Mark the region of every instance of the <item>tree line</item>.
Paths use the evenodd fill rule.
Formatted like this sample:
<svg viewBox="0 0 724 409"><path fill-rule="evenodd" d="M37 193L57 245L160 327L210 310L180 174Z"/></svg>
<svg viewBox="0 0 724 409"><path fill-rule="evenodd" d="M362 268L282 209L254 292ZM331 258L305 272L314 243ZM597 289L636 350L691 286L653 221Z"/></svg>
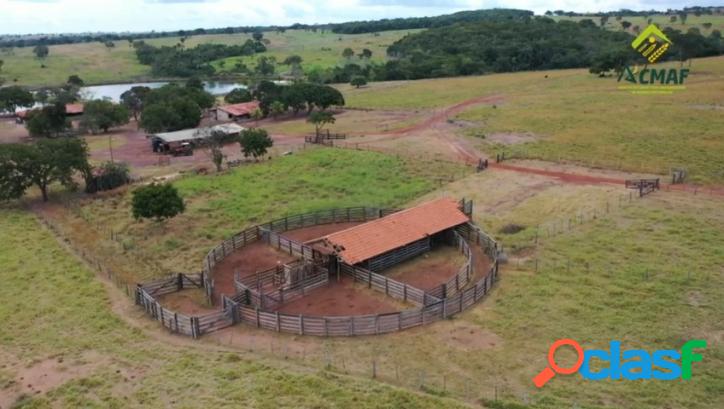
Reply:
<svg viewBox="0 0 724 409"><path fill-rule="evenodd" d="M489 20L510 20L527 19L535 15L532 11L512 9L488 9L484 10L463 11L455 13L431 17L419 17L386 19L366 21L357 21L334 24L331 25L331 29L334 33L345 34L357 34L384 31L410 29L432 28L446 26L462 22L469 22Z"/></svg>
<svg viewBox="0 0 724 409"><path fill-rule="evenodd" d="M178 45L172 47L166 46L158 47L150 45L141 40L133 43L138 60L142 64L151 66L153 74L157 76L189 77L194 76L210 76L215 73L215 69L210 63L216 60L237 56L246 56L266 51L266 46L258 39L248 39L244 44L238 45L208 44L200 44L195 47L186 49Z"/></svg>

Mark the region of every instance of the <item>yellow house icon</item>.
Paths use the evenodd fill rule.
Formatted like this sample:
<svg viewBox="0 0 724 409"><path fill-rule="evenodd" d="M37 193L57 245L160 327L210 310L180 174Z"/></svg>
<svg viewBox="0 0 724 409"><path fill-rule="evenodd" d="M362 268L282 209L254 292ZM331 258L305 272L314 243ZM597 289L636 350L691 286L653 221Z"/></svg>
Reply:
<svg viewBox="0 0 724 409"><path fill-rule="evenodd" d="M669 48L672 43L664 33L655 25L651 24L637 37L634 40L631 44L634 49L647 59L649 63L655 63Z"/></svg>

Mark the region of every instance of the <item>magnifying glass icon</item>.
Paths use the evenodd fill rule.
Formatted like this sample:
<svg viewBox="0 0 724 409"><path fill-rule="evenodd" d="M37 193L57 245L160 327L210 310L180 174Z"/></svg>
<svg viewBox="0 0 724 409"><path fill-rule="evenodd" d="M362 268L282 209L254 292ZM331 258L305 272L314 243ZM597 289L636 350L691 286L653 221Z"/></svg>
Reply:
<svg viewBox="0 0 724 409"><path fill-rule="evenodd" d="M569 375L577 372L583 363L584 357L584 352L580 345L575 340L569 339L561 339L554 342L550 347L547 358L549 366L545 368L537 375L532 379L537 388L541 388L543 386L554 377L556 373L563 375ZM563 346L570 346L574 348L578 356L576 363L572 366L567 368L558 366L555 361L555 354L558 348Z"/></svg>

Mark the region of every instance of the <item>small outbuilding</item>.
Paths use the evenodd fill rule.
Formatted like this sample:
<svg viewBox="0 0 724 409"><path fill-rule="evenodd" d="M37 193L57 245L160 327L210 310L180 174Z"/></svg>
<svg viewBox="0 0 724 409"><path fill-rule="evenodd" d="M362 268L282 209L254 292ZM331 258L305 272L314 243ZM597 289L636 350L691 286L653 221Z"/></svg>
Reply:
<svg viewBox="0 0 724 409"><path fill-rule="evenodd" d="M252 101L243 103L222 106L215 108L215 119L221 121L239 121L251 118L253 112L259 108L259 101Z"/></svg>
<svg viewBox="0 0 724 409"><path fill-rule="evenodd" d="M206 128L199 128L189 129L171 132L153 134L149 135L151 139L152 148L154 152L166 153L185 144L189 144L193 147L202 144L205 139L215 132L220 132L229 137L236 136L246 129L236 124L224 124Z"/></svg>

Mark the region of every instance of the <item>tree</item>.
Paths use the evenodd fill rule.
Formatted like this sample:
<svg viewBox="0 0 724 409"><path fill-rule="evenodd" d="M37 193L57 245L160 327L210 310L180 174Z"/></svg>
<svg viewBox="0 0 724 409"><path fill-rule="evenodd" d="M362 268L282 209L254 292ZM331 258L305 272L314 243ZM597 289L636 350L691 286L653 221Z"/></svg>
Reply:
<svg viewBox="0 0 724 409"><path fill-rule="evenodd" d="M80 123L81 128L94 133L102 130L105 134L112 127L123 125L129 122L129 110L123 105L119 105L107 100L93 100L85 103L84 108L84 113Z"/></svg>
<svg viewBox="0 0 724 409"><path fill-rule="evenodd" d="M336 122L336 118L334 117L333 113L325 111L318 111L310 113L306 121L315 125L315 133L318 137L321 129L328 124L332 124Z"/></svg>
<svg viewBox="0 0 724 409"><path fill-rule="evenodd" d="M372 52L370 49L364 48L361 54L360 53L360 58L369 59L371 58L373 53Z"/></svg>
<svg viewBox="0 0 724 409"><path fill-rule="evenodd" d="M134 118L134 120L138 121L138 116L143 109L143 102L146 95L152 90L148 87L142 86L133 86L130 90L126 91L120 96L120 100L123 105L130 111Z"/></svg>
<svg viewBox="0 0 724 409"><path fill-rule="evenodd" d="M18 86L9 86L11 87L0 88L0 111L15 112L18 107L31 107L35 102L32 93Z"/></svg>
<svg viewBox="0 0 724 409"><path fill-rule="evenodd" d="M223 148L224 144L229 138L226 133L208 128L205 130L201 130L196 132L205 132L206 134L201 143L201 146L216 168L217 172L221 172L223 168L223 163L226 157L223 153Z"/></svg>
<svg viewBox="0 0 724 409"><path fill-rule="evenodd" d="M351 48L348 47L343 50L342 55L344 58L349 60L349 59L353 57L355 53L354 52Z"/></svg>
<svg viewBox="0 0 724 409"><path fill-rule="evenodd" d="M264 36L263 32L259 31L255 31L252 35L253 39L258 42L262 40Z"/></svg>
<svg viewBox="0 0 724 409"><path fill-rule="evenodd" d="M712 27L712 23L710 22L704 22L706 23L702 23L702 27L708 30L709 29ZM1 63L0 65L1 67Z"/></svg>
<svg viewBox="0 0 724 409"><path fill-rule="evenodd" d="M252 156L255 160L259 157L264 156L267 152L269 148L273 146L273 141L269 136L266 130L259 128L252 128L250 129L245 129L241 134L240 143L242 151L245 157Z"/></svg>
<svg viewBox="0 0 724 409"><path fill-rule="evenodd" d="M688 17L688 13L683 11L678 13L679 19L680 20L682 25L685 25Z"/></svg>
<svg viewBox="0 0 724 409"><path fill-rule="evenodd" d="M267 76L269 75L273 75L275 71L276 60L274 57L262 56L258 58L256 68L255 66L255 71L259 74Z"/></svg>
<svg viewBox="0 0 724 409"><path fill-rule="evenodd" d="M200 90L204 90L204 83L197 77L191 77L193 78L189 78L186 82L186 87L188 88L192 88Z"/></svg>
<svg viewBox="0 0 724 409"><path fill-rule="evenodd" d="M26 123L26 127L32 137L51 137L59 135L71 128L71 124L66 117L65 103L56 103L46 106L41 109L29 112Z"/></svg>
<svg viewBox="0 0 724 409"><path fill-rule="evenodd" d="M273 118L275 118L280 115L287 111L287 108L283 102L279 101L274 101L270 106L270 114L271 114Z"/></svg>
<svg viewBox="0 0 724 409"><path fill-rule="evenodd" d="M73 75L69 76L66 82L67 85L74 87L82 87L86 84L85 83L78 75Z"/></svg>
<svg viewBox="0 0 724 409"><path fill-rule="evenodd" d="M185 205L183 200L174 186L170 184L155 184L155 183L138 188L133 192L132 203L132 213L135 219L139 220L143 218L152 219L159 223L167 219L172 218L185 211Z"/></svg>
<svg viewBox="0 0 724 409"><path fill-rule="evenodd" d="M73 138L64 138L60 139L46 139L40 140L34 144L14 144L0 145L0 198L5 200L21 197L29 187L34 185L40 189L44 201L48 201L48 188L53 183L58 182L67 187L73 188L77 187L73 177L76 172L80 172L87 178L90 173L90 166L88 162L88 149L84 140Z"/></svg>
<svg viewBox="0 0 724 409"><path fill-rule="evenodd" d="M235 88L224 97L225 102L232 104L240 103L249 102L253 100L251 93L247 89L243 88Z"/></svg>
<svg viewBox="0 0 724 409"><path fill-rule="evenodd" d="M600 25L601 27L605 26L608 21L609 17L610 16L604 15L606 16L601 16L599 20L600 21Z"/></svg>
<svg viewBox="0 0 724 409"><path fill-rule="evenodd" d="M624 30L627 30L632 24L631 22L627 21L623 20L625 21L621 21L621 25Z"/></svg>
<svg viewBox="0 0 724 409"><path fill-rule="evenodd" d="M36 56L37 58L42 59L46 58L49 54L49 48L45 45L41 45L34 46L33 52Z"/></svg>
<svg viewBox="0 0 724 409"><path fill-rule="evenodd" d="M355 76L357 77L353 77L350 83L352 85L358 88L367 84L367 81L365 77L361 76Z"/></svg>
<svg viewBox="0 0 724 409"><path fill-rule="evenodd" d="M286 57L284 61L283 62L284 65L290 65L290 66L294 65L298 65L302 63L303 59L298 55L293 55Z"/></svg>
<svg viewBox="0 0 724 409"><path fill-rule="evenodd" d="M143 99L143 109L140 123L141 127L152 133L173 131L190 128L195 128L201 121L202 110L212 107L215 102L215 98L204 90L192 87L183 87L175 85L167 85L160 88L149 91Z"/></svg>

